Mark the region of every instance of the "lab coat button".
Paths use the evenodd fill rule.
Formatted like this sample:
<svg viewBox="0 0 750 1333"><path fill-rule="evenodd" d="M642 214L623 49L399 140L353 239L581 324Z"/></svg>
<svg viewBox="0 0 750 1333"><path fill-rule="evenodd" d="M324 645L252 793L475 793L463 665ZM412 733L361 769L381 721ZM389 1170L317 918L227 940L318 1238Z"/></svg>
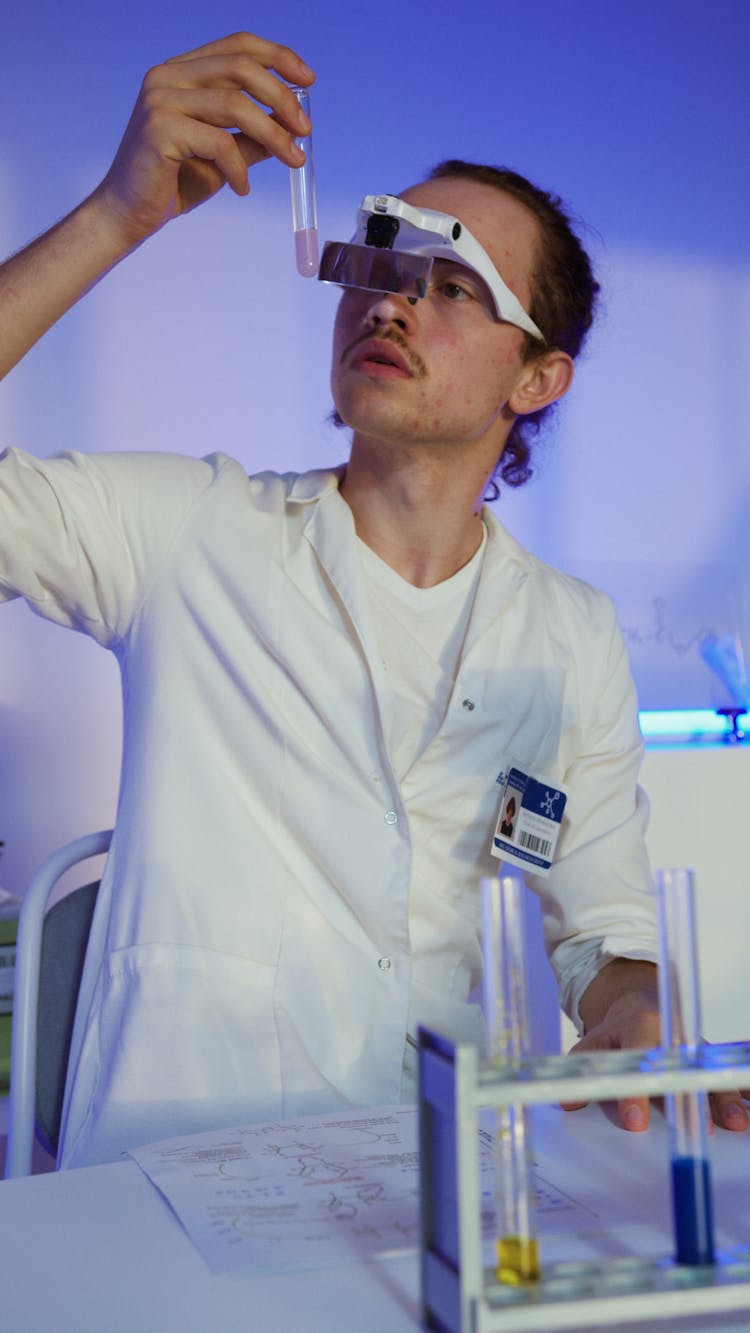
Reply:
<svg viewBox="0 0 750 1333"><path fill-rule="evenodd" d="M378 961L378 966L382 971L386 971L390 970L391 966L391 960L387 957L381 957Z"/></svg>
<svg viewBox="0 0 750 1333"><path fill-rule="evenodd" d="M390 810L385 813L384 817L386 824L391 825L395 825L398 821L398 816L396 812L392 810Z"/></svg>
<svg viewBox="0 0 750 1333"><path fill-rule="evenodd" d="M469 712L475 710L475 703L469 698L463 698L462 705L465 710Z"/></svg>

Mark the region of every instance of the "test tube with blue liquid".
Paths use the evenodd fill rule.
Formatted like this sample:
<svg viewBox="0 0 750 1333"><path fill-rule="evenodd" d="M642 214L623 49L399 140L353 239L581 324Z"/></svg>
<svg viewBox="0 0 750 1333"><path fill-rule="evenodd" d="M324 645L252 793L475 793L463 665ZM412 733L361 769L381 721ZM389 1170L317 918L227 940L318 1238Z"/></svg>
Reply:
<svg viewBox="0 0 750 1333"><path fill-rule="evenodd" d="M483 996L489 1060L497 1066L515 1069L529 1052L529 1034L523 901L524 884L519 873L507 873L505 867L499 877L482 879ZM539 1252L536 1225L536 1198L531 1176L531 1133L528 1107L512 1104L496 1109L493 1151L495 1174L496 1277L500 1283L513 1285L536 1280L540 1277Z"/></svg>
<svg viewBox="0 0 750 1333"><path fill-rule="evenodd" d="M697 1055L702 1044L695 924L693 872L687 868L657 870L656 881L659 911L660 953L659 990L663 1048L678 1049L688 1057ZM670 1145L672 1202L676 1260L678 1264L707 1265L715 1262L713 1231L711 1182L707 1145L708 1109L706 1093L667 1094L666 1107Z"/></svg>
<svg viewBox="0 0 750 1333"><path fill-rule="evenodd" d="M311 277L317 273L319 265L317 211L314 178L312 143L312 132L304 136L297 136L294 141L305 153L306 157L303 166L290 169L292 213L296 266L300 276ZM310 95L308 89L292 85L291 90L295 96L302 111L310 118Z"/></svg>

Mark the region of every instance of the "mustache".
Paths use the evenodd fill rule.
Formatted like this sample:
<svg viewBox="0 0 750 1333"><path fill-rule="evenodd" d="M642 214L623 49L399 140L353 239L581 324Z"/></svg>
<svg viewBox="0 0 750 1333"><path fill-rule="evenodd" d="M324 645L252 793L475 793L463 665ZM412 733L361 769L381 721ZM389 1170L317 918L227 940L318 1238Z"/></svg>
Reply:
<svg viewBox="0 0 750 1333"><path fill-rule="evenodd" d="M400 350L407 362L415 378L422 378L428 373L424 362L417 352L412 348L402 333L395 326L387 325L382 331L370 330L361 333L344 348L341 357L342 362L346 361L361 343L376 338L380 341L393 343Z"/></svg>

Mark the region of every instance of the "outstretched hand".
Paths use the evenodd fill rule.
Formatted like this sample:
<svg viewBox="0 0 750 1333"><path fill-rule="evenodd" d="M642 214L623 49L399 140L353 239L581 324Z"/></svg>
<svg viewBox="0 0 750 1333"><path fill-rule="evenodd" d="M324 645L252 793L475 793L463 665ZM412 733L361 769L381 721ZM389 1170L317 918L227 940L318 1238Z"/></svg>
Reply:
<svg viewBox="0 0 750 1333"><path fill-rule="evenodd" d="M237 33L166 61L148 72L111 169L92 198L105 210L113 226L121 229L124 245L134 246L175 217L197 206L227 184L240 196L249 193L248 167L273 155L289 167L299 167L305 156L293 140L311 129L286 82L308 86L316 76L292 49L247 33Z"/></svg>
<svg viewBox="0 0 750 1333"><path fill-rule="evenodd" d="M620 1049L652 1049L660 1044L660 1024L655 968L650 964L618 959L602 970L587 993L591 1009L604 1015L587 1028L586 1035L572 1048L572 1052ZM713 1120L717 1125L732 1131L747 1131L750 1120L742 1098L750 1099L750 1089L712 1093L709 1098ZM631 1131L643 1131L648 1127L650 1110L648 1098L627 1097L617 1102L617 1117L622 1127ZM586 1106L586 1102L563 1103L563 1109L570 1111ZM586 996L580 1005L583 1013Z"/></svg>

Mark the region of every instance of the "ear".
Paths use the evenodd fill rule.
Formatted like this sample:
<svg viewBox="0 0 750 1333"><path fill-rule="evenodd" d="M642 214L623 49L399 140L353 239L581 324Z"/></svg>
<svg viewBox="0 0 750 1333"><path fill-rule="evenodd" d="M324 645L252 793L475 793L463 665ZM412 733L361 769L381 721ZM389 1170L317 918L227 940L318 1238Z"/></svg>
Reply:
<svg viewBox="0 0 750 1333"><path fill-rule="evenodd" d="M508 406L515 415L524 415L538 411L564 396L572 383L574 372L574 364L569 355L559 350L554 350L530 361L523 366L516 385L508 401Z"/></svg>

